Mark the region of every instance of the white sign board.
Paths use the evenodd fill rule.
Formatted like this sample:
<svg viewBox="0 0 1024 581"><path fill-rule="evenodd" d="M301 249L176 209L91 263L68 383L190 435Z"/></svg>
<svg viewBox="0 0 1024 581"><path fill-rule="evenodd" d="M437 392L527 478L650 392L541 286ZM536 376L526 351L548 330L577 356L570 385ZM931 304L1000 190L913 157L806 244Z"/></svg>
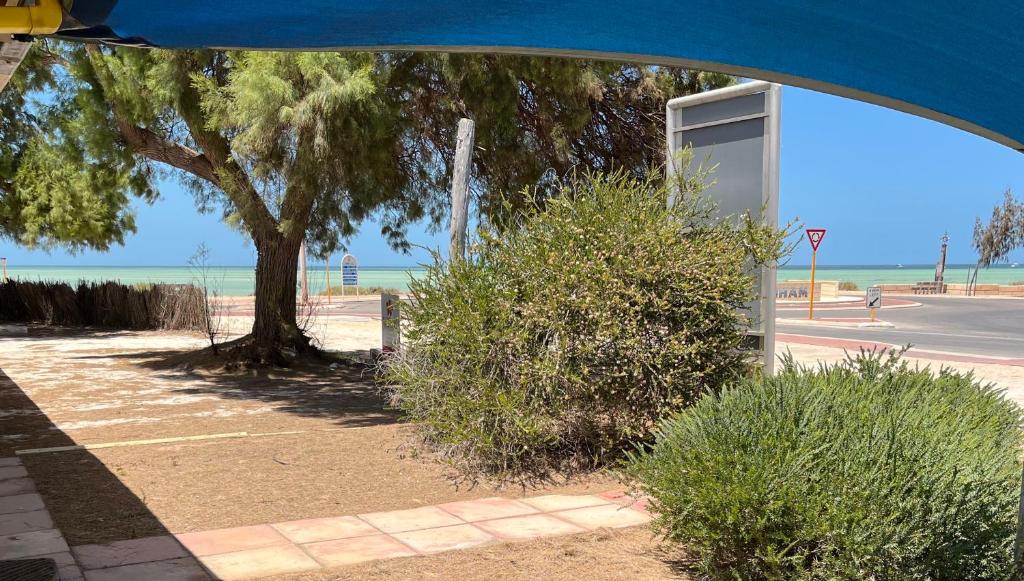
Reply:
<svg viewBox="0 0 1024 581"><path fill-rule="evenodd" d="M867 287L866 294L866 308L873 309L882 307L882 289L878 286Z"/></svg>
<svg viewBox="0 0 1024 581"><path fill-rule="evenodd" d="M385 353L392 353L397 352L400 346L400 299L398 295L382 293L381 298L382 342L382 351Z"/></svg>
<svg viewBox="0 0 1024 581"><path fill-rule="evenodd" d="M705 193L717 206L718 215L722 217L737 217L748 211L752 217L777 227L778 217L781 88L778 84L756 81L670 100L666 110L667 166L670 176L683 168L676 168L678 152L689 146L692 150L694 167L699 163L718 164L711 178L715 182ZM776 296L776 268L772 266L758 271L759 298L747 306L753 323L747 334L762 351L764 368L770 374L774 365L775 302Z"/></svg>

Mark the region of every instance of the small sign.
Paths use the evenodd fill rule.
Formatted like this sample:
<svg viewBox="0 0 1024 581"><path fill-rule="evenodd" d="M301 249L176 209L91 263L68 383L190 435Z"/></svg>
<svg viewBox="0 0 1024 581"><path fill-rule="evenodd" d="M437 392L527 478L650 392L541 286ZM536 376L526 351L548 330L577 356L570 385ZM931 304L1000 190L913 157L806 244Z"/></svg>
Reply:
<svg viewBox="0 0 1024 581"><path fill-rule="evenodd" d="M400 344L400 299L397 295L382 293L381 298L382 342L382 351L385 353L393 353L398 351Z"/></svg>
<svg viewBox="0 0 1024 581"><path fill-rule="evenodd" d="M826 229L806 229L806 233L811 245L813 250L817 251L821 242L826 234Z"/></svg>
<svg viewBox="0 0 1024 581"><path fill-rule="evenodd" d="M873 309L880 308L882 305L882 289L878 286L867 287L866 294L866 308Z"/></svg>
<svg viewBox="0 0 1024 581"><path fill-rule="evenodd" d="M346 254L342 260L342 282L343 286L358 286L358 264L356 258L350 254Z"/></svg>

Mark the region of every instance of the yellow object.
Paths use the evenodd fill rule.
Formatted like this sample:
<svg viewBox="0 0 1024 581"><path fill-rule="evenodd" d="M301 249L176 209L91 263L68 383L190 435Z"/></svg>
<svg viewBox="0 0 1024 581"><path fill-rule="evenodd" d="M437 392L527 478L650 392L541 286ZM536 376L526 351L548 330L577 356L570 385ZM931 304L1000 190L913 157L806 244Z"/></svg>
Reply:
<svg viewBox="0 0 1024 581"><path fill-rule="evenodd" d="M816 263L816 250L812 250L812 260L810 282L809 320L813 320L814 302L815 279Z"/></svg>
<svg viewBox="0 0 1024 581"><path fill-rule="evenodd" d="M18 6L12 7L0 6L0 34L18 34L37 35L50 34L57 32L62 22L63 14L60 0L36 0L36 4L32 6Z"/></svg>

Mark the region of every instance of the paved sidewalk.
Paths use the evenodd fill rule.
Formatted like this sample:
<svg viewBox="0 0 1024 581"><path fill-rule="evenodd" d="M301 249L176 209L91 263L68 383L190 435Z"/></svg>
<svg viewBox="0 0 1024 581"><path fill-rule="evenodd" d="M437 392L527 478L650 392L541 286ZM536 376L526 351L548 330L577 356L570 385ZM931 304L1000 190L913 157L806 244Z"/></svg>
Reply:
<svg viewBox="0 0 1024 581"><path fill-rule="evenodd" d="M59 530L55 529L51 516L41 497L36 491L35 484L17 457L0 457L0 560L51 558L56 562L60 581L80 581L83 575L76 565L68 546Z"/></svg>
<svg viewBox="0 0 1024 581"><path fill-rule="evenodd" d="M230 580L300 572L350 565L373 560L419 556L498 543L580 533L601 528L617 528L643 525L650 520L646 501L634 499L618 491L597 495L553 495L519 499L490 498L385 512L304 520L121 541L107 544L78 546L72 549L88 581L172 581L220 579Z"/></svg>

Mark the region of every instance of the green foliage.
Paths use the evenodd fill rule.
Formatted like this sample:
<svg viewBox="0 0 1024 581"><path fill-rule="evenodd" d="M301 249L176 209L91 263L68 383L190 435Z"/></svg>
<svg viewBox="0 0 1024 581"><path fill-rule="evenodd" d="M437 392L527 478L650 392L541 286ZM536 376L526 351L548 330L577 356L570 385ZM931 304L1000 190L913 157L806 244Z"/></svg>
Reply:
<svg viewBox="0 0 1024 581"><path fill-rule="evenodd" d="M520 191L526 186L558 184L574 167L604 170L621 167L638 174L661 160L664 103L668 98L730 84L732 77L663 67L535 57L401 53L300 53L142 50L123 47L90 47L43 39L37 43L0 100L0 233L26 244L108 247L133 229L129 202L133 195L152 202L157 196L157 179L172 174L192 190L201 211L220 211L226 221L254 234L263 226L286 233L303 228L314 255L333 253L371 215L380 222L386 238L397 248L407 248L403 233L409 222L426 218L437 225L445 218L456 122L462 115L477 119L474 183L485 215L500 210L499 192ZM84 212L82 225L69 225L60 212L70 205ZM539 197L552 193L551 187L531 190ZM59 191L38 202L37 193ZM266 206L274 224L257 206Z"/></svg>
<svg viewBox="0 0 1024 581"><path fill-rule="evenodd" d="M672 208L667 207L669 187L662 181L638 179L621 172L586 177L548 201L543 210L526 211L500 234L484 229L468 260L438 261L410 285L412 301L401 309L406 322L401 353L387 362L386 373L396 404L423 427L425 437L470 473L479 471L511 477L544 475L548 470L595 466L616 456L632 441L648 439L658 419L694 403L702 393L717 391L723 383L749 371L750 356L743 348L744 305L754 297L753 256L775 260L780 251L782 234L748 220L715 220L696 190L686 191Z"/></svg>
<svg viewBox="0 0 1024 581"><path fill-rule="evenodd" d="M729 75L639 64L542 57L476 54L401 53L390 56L389 90L402 99L403 123L417 160L443 168L441 172L424 172L433 187L444 189L449 185L458 118L471 116L476 122L472 186L478 197L482 214L491 218L533 207L569 185L576 171L608 172L622 170L643 178L650 168L664 165L665 102L671 98L727 86L736 81Z"/></svg>
<svg viewBox="0 0 1024 581"><path fill-rule="evenodd" d="M980 385L971 375L944 370L937 374L909 368L897 355L864 353L843 363L814 369L800 368L788 357L778 375L743 381L661 423L655 446L632 457L631 468L643 492L652 495L657 524L669 540L679 542L701 572L714 579L1006 579L1010 577L1021 469L1022 411L992 386Z"/></svg>
<svg viewBox="0 0 1024 581"><path fill-rule="evenodd" d="M983 224L980 217L976 219L973 236L973 245L979 256L978 266L987 267L994 263L1005 261L1013 251L1024 246L1024 201L1016 200L1009 190L1004 193L1003 205L994 207L990 220L987 224Z"/></svg>

